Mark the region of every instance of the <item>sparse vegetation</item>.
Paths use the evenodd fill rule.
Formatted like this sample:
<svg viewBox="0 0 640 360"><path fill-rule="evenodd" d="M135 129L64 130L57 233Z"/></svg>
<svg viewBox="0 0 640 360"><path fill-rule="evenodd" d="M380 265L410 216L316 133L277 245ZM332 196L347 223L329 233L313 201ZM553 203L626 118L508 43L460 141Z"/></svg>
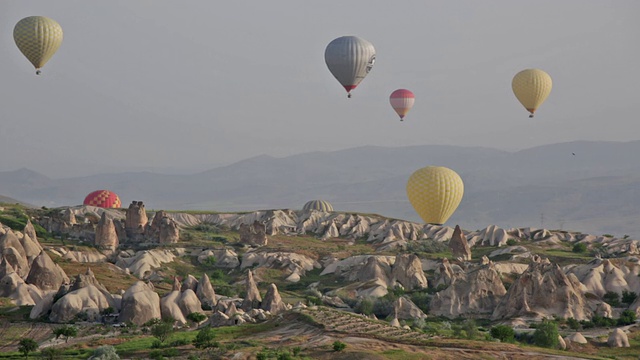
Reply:
<svg viewBox="0 0 640 360"><path fill-rule="evenodd" d="M334 351L339 352L343 351L347 346L345 343L339 341L335 341L332 346Z"/></svg>
<svg viewBox="0 0 640 360"><path fill-rule="evenodd" d="M38 348L38 343L34 340L30 338L25 338L19 341L18 350L23 354L26 359L28 359L29 352L30 353L35 352Z"/></svg>

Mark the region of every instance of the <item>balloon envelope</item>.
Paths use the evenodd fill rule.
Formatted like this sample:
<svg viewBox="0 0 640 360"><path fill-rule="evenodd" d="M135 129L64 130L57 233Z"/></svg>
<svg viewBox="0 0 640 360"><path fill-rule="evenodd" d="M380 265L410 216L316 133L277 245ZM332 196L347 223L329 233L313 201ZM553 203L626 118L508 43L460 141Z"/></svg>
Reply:
<svg viewBox="0 0 640 360"><path fill-rule="evenodd" d="M315 210L325 212L331 212L333 211L333 207L329 202L321 200L313 200L308 202L303 206L303 210Z"/></svg>
<svg viewBox="0 0 640 360"><path fill-rule="evenodd" d="M426 223L435 224L444 224L457 208L463 196L464 190L464 185L462 180L458 174L454 171L445 167L429 166L414 172L409 178L406 189L409 200L416 211Z"/></svg>
<svg viewBox="0 0 640 360"><path fill-rule="evenodd" d="M83 204L93 206L105 208L121 208L121 201L117 194L108 190L98 190L91 193L85 197Z"/></svg>
<svg viewBox="0 0 640 360"><path fill-rule="evenodd" d="M411 91L404 89L397 89L391 93L389 100L391 105L396 112L400 117L401 120L403 120L407 113L410 111L414 104L415 100L415 96Z"/></svg>
<svg viewBox="0 0 640 360"><path fill-rule="evenodd" d="M30 16L21 20L15 25L13 34L15 43L19 49L24 55L33 65L38 70L43 67L59 48L63 39L63 34L62 29L56 21L46 17L40 16Z"/></svg>
<svg viewBox="0 0 640 360"><path fill-rule="evenodd" d="M361 81L365 78L372 68L375 62L376 55L374 46L369 42L361 38L354 36L344 36L335 39L329 43L325 50L325 61L328 68L333 75L350 95L350 91L356 88Z"/></svg>
<svg viewBox="0 0 640 360"><path fill-rule="evenodd" d="M552 88L552 78L545 72L538 69L526 69L516 74L512 81L512 88L516 97L525 108L525 109L531 113L530 117L533 117L534 113L538 108L546 99L550 93Z"/></svg>

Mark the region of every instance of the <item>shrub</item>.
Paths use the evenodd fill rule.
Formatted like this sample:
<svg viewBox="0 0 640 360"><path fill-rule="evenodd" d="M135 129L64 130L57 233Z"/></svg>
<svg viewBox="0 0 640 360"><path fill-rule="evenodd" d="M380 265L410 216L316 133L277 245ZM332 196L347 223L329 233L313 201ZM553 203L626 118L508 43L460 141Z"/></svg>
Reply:
<svg viewBox="0 0 640 360"><path fill-rule="evenodd" d="M113 346L109 345L103 345L105 346L101 346L94 350L94 353L90 360L119 360L120 358L116 351L116 350Z"/></svg>
<svg viewBox="0 0 640 360"><path fill-rule="evenodd" d="M629 325L635 323L636 319L636 314L634 311L630 310L626 310L624 311L623 311L620 317L617 321L617 325Z"/></svg>
<svg viewBox="0 0 640 360"><path fill-rule="evenodd" d="M622 294L622 303L629 305L631 305L636 299L638 295L634 292L630 292L626 290L624 290Z"/></svg>
<svg viewBox="0 0 640 360"><path fill-rule="evenodd" d="M551 321L545 320L540 324L539 324L533 335L533 340L534 344L541 347L554 348L558 346L559 342L559 334L557 324Z"/></svg>
<svg viewBox="0 0 640 360"><path fill-rule="evenodd" d="M354 310L359 313L361 313L368 316L372 314L373 313L374 305L373 301L370 300L365 298L357 304Z"/></svg>
<svg viewBox="0 0 640 360"><path fill-rule="evenodd" d="M339 341L335 341L333 344L333 350L337 352L343 351L346 347L348 345L344 343Z"/></svg>
<svg viewBox="0 0 640 360"><path fill-rule="evenodd" d="M159 324L154 325L151 329L151 334L158 339L162 343L164 343L173 332L174 331L173 324L168 322L162 322Z"/></svg>
<svg viewBox="0 0 640 360"><path fill-rule="evenodd" d="M199 323L207 319L207 316L199 312L191 312L187 317L187 319L195 323Z"/></svg>
<svg viewBox="0 0 640 360"><path fill-rule="evenodd" d="M575 253L585 253L587 250L587 245L583 243L577 243L573 246L572 251Z"/></svg>
<svg viewBox="0 0 640 360"><path fill-rule="evenodd" d="M501 341L502 342L513 342L515 337L515 332L512 327L505 325L498 325L491 328L490 333L492 337Z"/></svg>
<svg viewBox="0 0 640 360"><path fill-rule="evenodd" d="M479 331L474 320L470 319L468 319L463 323L462 327L466 334L467 339L473 339L478 335Z"/></svg>
<svg viewBox="0 0 640 360"><path fill-rule="evenodd" d="M574 318L573 319L572 317L567 319L567 325L573 330L578 330L580 327L581 323Z"/></svg>
<svg viewBox="0 0 640 360"><path fill-rule="evenodd" d="M214 330L210 327L206 327L199 331L196 337L194 338L193 343L194 346L199 349L205 349L213 347L219 347L218 343L214 341L215 339L215 334Z"/></svg>
<svg viewBox="0 0 640 360"><path fill-rule="evenodd" d="M40 355L41 353L41 358L49 360L53 360L62 359L62 350L54 347L49 347L42 350L41 349Z"/></svg>
<svg viewBox="0 0 640 360"><path fill-rule="evenodd" d="M616 292L612 291L609 291L603 296L603 300L607 303L613 307L616 307L620 305L620 295Z"/></svg>
<svg viewBox="0 0 640 360"><path fill-rule="evenodd" d="M511 238L507 240L506 244L509 246L513 246L517 244L517 241L515 239Z"/></svg>

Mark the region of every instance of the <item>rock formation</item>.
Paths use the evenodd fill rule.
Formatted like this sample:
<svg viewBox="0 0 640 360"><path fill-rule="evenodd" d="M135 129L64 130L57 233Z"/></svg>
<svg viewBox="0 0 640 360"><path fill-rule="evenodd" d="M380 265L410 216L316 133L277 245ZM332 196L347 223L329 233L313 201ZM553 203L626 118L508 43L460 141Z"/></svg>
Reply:
<svg viewBox="0 0 640 360"><path fill-rule="evenodd" d="M584 336L579 332L576 332L570 335L565 338L565 342L567 340L573 343L582 344L587 344L588 342Z"/></svg>
<svg viewBox="0 0 640 360"><path fill-rule="evenodd" d="M428 316L410 300L404 297L398 297L394 304L394 308L393 312L396 318L405 320L412 319L423 319Z"/></svg>
<svg viewBox="0 0 640 360"><path fill-rule="evenodd" d="M390 269L389 265L379 260L379 258L375 256L369 256L366 261L366 265L361 268L357 273L357 280L363 282L376 279L388 286L391 284L388 274L390 273Z"/></svg>
<svg viewBox="0 0 640 360"><path fill-rule="evenodd" d="M238 229L240 238L240 243L247 245L254 246L262 246L267 245L268 240L266 234L266 226L257 220L255 220L252 225L245 224L241 224Z"/></svg>
<svg viewBox="0 0 640 360"><path fill-rule="evenodd" d="M0 297L8 298L12 300L13 303L19 306L28 305L34 305L42 299L42 291L33 285L27 284L24 281L17 273L12 272L0 278Z"/></svg>
<svg viewBox="0 0 640 360"><path fill-rule="evenodd" d="M102 311L115 305L109 302L107 298L99 289L92 285L87 286L74 291L69 292L53 304L49 320L53 322L65 323L75 319L80 316L85 320L96 321L100 319Z"/></svg>
<svg viewBox="0 0 640 360"><path fill-rule="evenodd" d="M471 261L471 250L465 236L460 229L459 225L456 225L454 232L450 240L448 245L452 253L454 259L459 259L465 261Z"/></svg>
<svg viewBox="0 0 640 360"><path fill-rule="evenodd" d="M37 258L33 262L29 273L26 279L27 283L32 284L43 290L58 290L63 283L69 283L69 279L62 269L56 264L52 260L47 253L43 250Z"/></svg>
<svg viewBox="0 0 640 360"><path fill-rule="evenodd" d="M451 317L470 315L487 314L491 314L507 292L497 271L493 263L491 262L471 269L467 272L450 277L450 285L445 289L436 293L432 299L430 305L430 314ZM453 272L448 262L443 262L446 273Z"/></svg>
<svg viewBox="0 0 640 360"><path fill-rule="evenodd" d="M119 316L119 322L125 322L130 321L139 326L154 318L161 318L160 303L160 299L158 295L154 290L152 286L148 285L141 281L138 281L128 289L125 292L122 297L122 301L121 310Z"/></svg>
<svg viewBox="0 0 640 360"><path fill-rule="evenodd" d="M99 222L96 227L95 234L95 239L94 244L100 249L108 250L112 251L116 250L119 245L119 240L113 220L111 218L107 217L106 212L103 212Z"/></svg>
<svg viewBox="0 0 640 360"><path fill-rule="evenodd" d="M274 315L286 310L287 308L286 304L283 302L281 297L275 284L271 283L269 286L260 307L262 309L270 312Z"/></svg>
<svg viewBox="0 0 640 360"><path fill-rule="evenodd" d="M253 273L249 269L245 283L246 295L242 303L241 307L244 311L248 311L255 308L259 308L262 301L262 298L258 289L255 281L253 277Z"/></svg>
<svg viewBox="0 0 640 360"><path fill-rule="evenodd" d="M158 241L161 244L176 243L179 241L179 228L176 222L169 217L166 216L160 219Z"/></svg>
<svg viewBox="0 0 640 360"><path fill-rule="evenodd" d="M184 292L185 290L190 289L194 291L194 293L197 289L198 284L198 280L192 275L189 274L183 281L180 290Z"/></svg>
<svg viewBox="0 0 640 360"><path fill-rule="evenodd" d="M427 280L424 274L420 260L415 254L401 254L396 256L396 259L391 269L391 283L394 287L399 284L406 290L424 289L427 288Z"/></svg>
<svg viewBox="0 0 640 360"><path fill-rule="evenodd" d="M610 335L607 341L608 346L613 347L630 347L630 346L627 334L621 329L620 328L616 328Z"/></svg>
<svg viewBox="0 0 640 360"><path fill-rule="evenodd" d="M519 316L541 318L556 316L566 319L572 317L578 320L585 320L591 317L591 313L581 289L581 284L574 274L565 275L558 265L550 263L547 258L543 260L535 256L526 271L512 284L503 300L499 303L492 315L492 320L510 318Z"/></svg>
<svg viewBox="0 0 640 360"><path fill-rule="evenodd" d="M225 268L230 269L238 267L240 264L237 253L231 248L225 248L223 249L216 249L204 250L199 254L197 258L199 263L201 264L205 263L208 259L212 257L215 261L215 266L218 268Z"/></svg>
<svg viewBox="0 0 640 360"><path fill-rule="evenodd" d="M144 233L145 227L148 222L148 218L146 212L145 207L142 201L132 201L128 208L126 212L125 225L125 230L128 237L133 238L139 235Z"/></svg>
<svg viewBox="0 0 640 360"><path fill-rule="evenodd" d="M198 283L196 294L201 303L205 307L213 308L217 304L215 292L213 287L207 274L205 272Z"/></svg>

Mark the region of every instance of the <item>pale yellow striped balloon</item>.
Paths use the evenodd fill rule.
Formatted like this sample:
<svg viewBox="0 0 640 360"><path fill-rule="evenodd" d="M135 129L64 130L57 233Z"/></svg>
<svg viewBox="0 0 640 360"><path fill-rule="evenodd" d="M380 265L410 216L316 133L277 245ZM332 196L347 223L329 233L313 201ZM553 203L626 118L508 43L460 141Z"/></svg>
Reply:
<svg viewBox="0 0 640 360"><path fill-rule="evenodd" d="M63 38L63 32L61 27L56 21L46 17L40 16L30 16L21 20L15 25L13 34L16 45L24 55L34 66L39 74L40 70L55 53L61 45Z"/></svg>
<svg viewBox="0 0 640 360"><path fill-rule="evenodd" d="M533 117L534 113L538 108L546 99L550 93L552 88L552 78L545 72L538 69L526 69L516 74L512 81L512 88L516 97L525 108L527 110L531 113L529 117Z"/></svg>
<svg viewBox="0 0 640 360"><path fill-rule="evenodd" d="M456 172L446 167L428 166L414 172L409 178L406 189L408 198L410 202L416 211L425 222L431 224L444 224L454 212L460 203L462 199L464 191L464 185L462 180Z"/></svg>

